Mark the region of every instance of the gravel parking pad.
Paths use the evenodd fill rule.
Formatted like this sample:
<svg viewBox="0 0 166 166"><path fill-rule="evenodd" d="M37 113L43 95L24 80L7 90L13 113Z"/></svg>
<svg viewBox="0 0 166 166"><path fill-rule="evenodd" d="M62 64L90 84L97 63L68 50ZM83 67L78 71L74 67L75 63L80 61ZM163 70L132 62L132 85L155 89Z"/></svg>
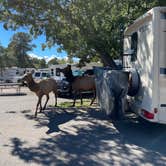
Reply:
<svg viewBox="0 0 166 166"><path fill-rule="evenodd" d="M151 166L166 165L166 150L165 146L166 134L166 126L148 123L141 121L132 114L129 114L124 121L112 121L96 107L97 108L72 108L74 107L64 108L59 107L55 108L50 106L42 113L38 114L38 118L34 118L34 111L37 100L36 96L26 88L22 88L22 92L28 93L24 96L0 96L0 166L22 166L27 165L34 166L41 165L62 166L67 165L75 166L82 165L91 166L130 165L137 166L144 165ZM48 105L52 105L54 102L53 96L51 96ZM70 100L66 99L58 98L58 103Z"/></svg>

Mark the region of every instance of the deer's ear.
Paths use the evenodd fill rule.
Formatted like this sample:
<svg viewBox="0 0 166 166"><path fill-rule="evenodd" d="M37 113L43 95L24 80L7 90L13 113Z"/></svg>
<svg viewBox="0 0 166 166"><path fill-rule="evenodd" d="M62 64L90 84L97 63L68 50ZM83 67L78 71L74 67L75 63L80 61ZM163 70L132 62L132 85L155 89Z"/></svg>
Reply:
<svg viewBox="0 0 166 166"><path fill-rule="evenodd" d="M29 73L34 74L35 71L33 70Z"/></svg>
<svg viewBox="0 0 166 166"><path fill-rule="evenodd" d="M68 69L71 69L71 65L67 65Z"/></svg>

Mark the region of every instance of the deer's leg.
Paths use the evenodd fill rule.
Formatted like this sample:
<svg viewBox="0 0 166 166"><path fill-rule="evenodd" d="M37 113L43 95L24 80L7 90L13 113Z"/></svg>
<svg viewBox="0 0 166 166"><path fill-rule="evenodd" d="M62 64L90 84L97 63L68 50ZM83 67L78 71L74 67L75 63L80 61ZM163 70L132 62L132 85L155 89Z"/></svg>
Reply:
<svg viewBox="0 0 166 166"><path fill-rule="evenodd" d="M46 98L47 96L46 101L44 105L43 110L45 110L47 104L49 99L49 94L46 94Z"/></svg>
<svg viewBox="0 0 166 166"><path fill-rule="evenodd" d="M55 108L57 105L57 93L53 94L55 95Z"/></svg>
<svg viewBox="0 0 166 166"><path fill-rule="evenodd" d="M55 108L57 105L57 95L58 97L57 93L58 95L57 90L52 91L54 92L55 100Z"/></svg>
<svg viewBox="0 0 166 166"><path fill-rule="evenodd" d="M37 112L39 104L40 106L41 107L41 97L42 96L38 97L38 101L36 106L35 117L37 117ZM41 109L41 108L40 108L40 109Z"/></svg>
<svg viewBox="0 0 166 166"><path fill-rule="evenodd" d="M91 101L90 105L92 105L96 97L96 91L94 91L94 96Z"/></svg>
<svg viewBox="0 0 166 166"><path fill-rule="evenodd" d="M74 108L76 99L77 94L76 90L73 94L74 94L73 99L73 105L72 105Z"/></svg>
<svg viewBox="0 0 166 166"><path fill-rule="evenodd" d="M80 96L81 105L83 105L83 99L81 91L79 92Z"/></svg>
<svg viewBox="0 0 166 166"><path fill-rule="evenodd" d="M39 102L40 107L40 111L39 112L41 113L43 109L42 106L42 99L43 95L41 95L39 96L40 100L40 104Z"/></svg>

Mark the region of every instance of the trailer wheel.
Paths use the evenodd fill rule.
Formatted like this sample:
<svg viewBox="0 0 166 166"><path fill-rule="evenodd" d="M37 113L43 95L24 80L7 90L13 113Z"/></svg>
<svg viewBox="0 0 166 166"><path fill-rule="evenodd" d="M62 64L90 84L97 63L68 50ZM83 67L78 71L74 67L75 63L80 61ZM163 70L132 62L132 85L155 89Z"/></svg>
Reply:
<svg viewBox="0 0 166 166"><path fill-rule="evenodd" d="M129 84L128 95L131 96L135 96L138 92L140 84L140 78L139 74L136 70L134 71L130 71L130 79Z"/></svg>

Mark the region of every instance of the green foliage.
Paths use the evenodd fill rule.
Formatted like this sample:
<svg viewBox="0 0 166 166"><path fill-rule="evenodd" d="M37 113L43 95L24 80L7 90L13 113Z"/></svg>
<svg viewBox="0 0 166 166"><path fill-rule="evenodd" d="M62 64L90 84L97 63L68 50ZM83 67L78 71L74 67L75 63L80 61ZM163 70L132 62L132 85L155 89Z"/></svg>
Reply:
<svg viewBox="0 0 166 166"><path fill-rule="evenodd" d="M2 76L3 69L4 69L6 65L5 60L6 55L6 51L4 47L0 45L0 76Z"/></svg>
<svg viewBox="0 0 166 166"><path fill-rule="evenodd" d="M66 63L72 64L74 62L71 56L71 59L69 56L68 59L64 58L59 59L55 57L56 58L54 58L49 61L48 60L48 65L52 65L61 64L68 64Z"/></svg>
<svg viewBox="0 0 166 166"><path fill-rule="evenodd" d="M63 59L59 59L58 62L60 64L67 64L68 62L66 59L62 58Z"/></svg>
<svg viewBox="0 0 166 166"><path fill-rule="evenodd" d="M10 43L9 44L7 49L7 53L11 63L10 66L13 66L14 64L18 67L22 67L23 68L27 67L31 67L32 65L28 55L27 54L28 51L31 51L34 46L35 45L30 44L32 40L30 36L30 35L26 34L28 33L19 32L15 34L14 34L12 38Z"/></svg>
<svg viewBox="0 0 166 166"><path fill-rule="evenodd" d="M76 107L78 108L83 107L89 107L91 100L89 99L83 99L83 105L81 105L80 101L76 101L75 106ZM65 108L71 107L73 103L73 101L68 102L67 100L67 102L63 102L59 104L60 107Z"/></svg>
<svg viewBox="0 0 166 166"><path fill-rule="evenodd" d="M47 68L48 67L45 59L41 59L39 62L39 67L42 68Z"/></svg>
<svg viewBox="0 0 166 166"><path fill-rule="evenodd" d="M56 57L54 58L49 61L48 60L48 65L54 65L59 64L58 59Z"/></svg>
<svg viewBox="0 0 166 166"><path fill-rule="evenodd" d="M166 0L155 0L151 1L147 0L82 0L26 0L27 1L19 0L5 0L0 2L1 7L0 10L0 20L4 22L4 28L11 28L15 29L20 26L27 26L29 29L31 34L35 37L42 34L46 35L46 43L42 45L43 50L46 46L50 47L55 44L58 44L60 46L60 50L66 50L71 57L76 57L80 58L80 61L83 62L91 61L92 58L97 57L106 65L116 66L114 65L113 58L119 57L121 52L120 49L122 48L120 40L122 38L121 34L121 29L129 25L131 22L151 8L158 5L162 6L166 5Z"/></svg>
<svg viewBox="0 0 166 166"><path fill-rule="evenodd" d="M37 69L41 68L40 63L40 59L36 58L32 57L34 58L30 57L30 59L32 66L29 66Z"/></svg>

